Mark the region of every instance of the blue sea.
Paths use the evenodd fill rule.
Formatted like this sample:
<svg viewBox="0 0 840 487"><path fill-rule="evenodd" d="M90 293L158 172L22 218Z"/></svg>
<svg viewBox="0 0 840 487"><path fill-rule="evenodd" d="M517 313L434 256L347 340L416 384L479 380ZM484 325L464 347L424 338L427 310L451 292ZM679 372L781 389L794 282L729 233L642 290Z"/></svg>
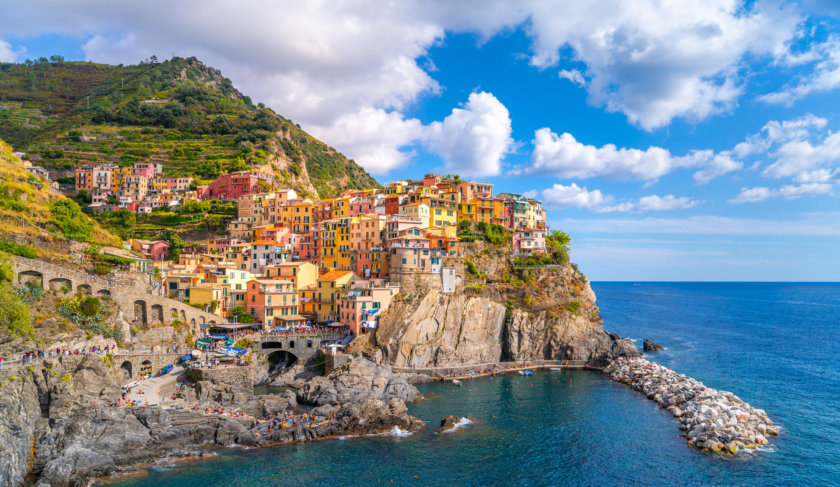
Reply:
<svg viewBox="0 0 840 487"><path fill-rule="evenodd" d="M533 377L509 376L466 381L461 389L450 384L431 384L420 387L429 398L410 406L409 412L429 422L426 430L407 437L386 436L323 441L266 449L225 449L216 458L172 466L162 465L150 469L148 475L118 484L124 486L160 486L403 485L517 486L624 485L840 485L840 284L758 283L593 283L606 329L638 341L648 337L668 349L647 356L716 388L732 391L753 406L765 409L782 431L763 452L733 457L717 456L687 447L674 417L625 385L613 383L594 371L538 372ZM451 414L474 418L474 422L448 434L435 434L441 417Z"/></svg>

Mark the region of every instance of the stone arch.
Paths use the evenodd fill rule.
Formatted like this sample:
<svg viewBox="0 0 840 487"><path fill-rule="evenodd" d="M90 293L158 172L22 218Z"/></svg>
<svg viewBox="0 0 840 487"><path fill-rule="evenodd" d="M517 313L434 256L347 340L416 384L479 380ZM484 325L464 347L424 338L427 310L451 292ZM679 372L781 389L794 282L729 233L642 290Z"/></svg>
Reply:
<svg viewBox="0 0 840 487"><path fill-rule="evenodd" d="M92 293L92 289L90 285L86 284L79 284L77 287L77 293L83 293L81 294L91 295Z"/></svg>
<svg viewBox="0 0 840 487"><path fill-rule="evenodd" d="M97 291L97 295L101 298L110 299L111 295L111 294L110 290L105 289L101 289Z"/></svg>
<svg viewBox="0 0 840 487"><path fill-rule="evenodd" d="M150 322L153 323L159 322L160 323L164 323L163 308L160 304L155 304L151 306L151 311Z"/></svg>
<svg viewBox="0 0 840 487"><path fill-rule="evenodd" d="M298 362L298 357L293 353L287 350L278 350L269 354L267 358L271 368L286 367L290 367L294 365Z"/></svg>
<svg viewBox="0 0 840 487"><path fill-rule="evenodd" d="M54 278L49 280L49 289L56 291L69 289L69 291L72 291L72 283L69 279L63 278Z"/></svg>
<svg viewBox="0 0 840 487"><path fill-rule="evenodd" d="M307 348L312 348L313 346L313 341L311 340L307 340Z"/></svg>
<svg viewBox="0 0 840 487"><path fill-rule="evenodd" d="M179 318L178 310L174 307L170 309L170 317L174 320L180 319Z"/></svg>
<svg viewBox="0 0 840 487"><path fill-rule="evenodd" d="M133 376L133 365L131 361L125 360L120 366L120 371L123 375L123 379L130 380Z"/></svg>
<svg viewBox="0 0 840 487"><path fill-rule="evenodd" d="M294 349L295 347L295 341L293 340L292 339L289 343L289 348Z"/></svg>
<svg viewBox="0 0 840 487"><path fill-rule="evenodd" d="M30 282L35 283L40 287L44 288L43 274L40 272L28 270L27 271L23 271L18 274L18 283L28 283Z"/></svg>
<svg viewBox="0 0 840 487"><path fill-rule="evenodd" d="M146 306L146 302L143 300L136 300L134 303L134 321L140 324L145 325L148 323L147 319Z"/></svg>
<svg viewBox="0 0 840 487"><path fill-rule="evenodd" d="M145 360L141 363L140 372L141 375L153 375L152 363L149 359Z"/></svg>
<svg viewBox="0 0 840 487"><path fill-rule="evenodd" d="M180 320L185 323L187 322L186 313L183 309L181 310L180 311ZM193 323L194 325L194 321L193 319Z"/></svg>
<svg viewBox="0 0 840 487"><path fill-rule="evenodd" d="M201 324L205 324L205 320L204 316L199 316L199 323Z"/></svg>

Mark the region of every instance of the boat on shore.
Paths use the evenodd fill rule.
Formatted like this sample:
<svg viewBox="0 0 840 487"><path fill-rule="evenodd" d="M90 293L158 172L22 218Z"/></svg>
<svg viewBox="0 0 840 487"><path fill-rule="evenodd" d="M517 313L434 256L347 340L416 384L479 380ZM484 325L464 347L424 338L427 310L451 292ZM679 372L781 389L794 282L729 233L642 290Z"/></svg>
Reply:
<svg viewBox="0 0 840 487"><path fill-rule="evenodd" d="M190 353L194 359L199 359L201 358L201 352L198 350L194 350Z"/></svg>

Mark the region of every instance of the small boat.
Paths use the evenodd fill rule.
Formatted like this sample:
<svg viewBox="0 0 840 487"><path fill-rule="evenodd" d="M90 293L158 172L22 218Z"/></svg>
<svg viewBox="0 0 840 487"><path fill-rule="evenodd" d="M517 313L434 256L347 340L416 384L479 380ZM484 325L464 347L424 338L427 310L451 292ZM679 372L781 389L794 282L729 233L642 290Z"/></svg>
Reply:
<svg viewBox="0 0 840 487"><path fill-rule="evenodd" d="M561 367L553 367L549 369L552 371L561 371L565 370Z"/></svg>
<svg viewBox="0 0 840 487"><path fill-rule="evenodd" d="M193 358L194 357L190 354L186 354L181 357L181 362L186 363L192 360Z"/></svg>
<svg viewBox="0 0 840 487"><path fill-rule="evenodd" d="M452 382L455 385L460 387L461 385L462 387L462 382L456 379L453 379Z"/></svg>
<svg viewBox="0 0 840 487"><path fill-rule="evenodd" d="M532 376L533 374L534 373L530 370L521 370L517 373L522 376Z"/></svg>
<svg viewBox="0 0 840 487"><path fill-rule="evenodd" d="M201 352L198 350L193 350L191 353L192 357L196 359L200 359L201 357Z"/></svg>
<svg viewBox="0 0 840 487"><path fill-rule="evenodd" d="M159 375L165 375L170 372L173 368L173 364L169 364L167 365L161 369Z"/></svg>

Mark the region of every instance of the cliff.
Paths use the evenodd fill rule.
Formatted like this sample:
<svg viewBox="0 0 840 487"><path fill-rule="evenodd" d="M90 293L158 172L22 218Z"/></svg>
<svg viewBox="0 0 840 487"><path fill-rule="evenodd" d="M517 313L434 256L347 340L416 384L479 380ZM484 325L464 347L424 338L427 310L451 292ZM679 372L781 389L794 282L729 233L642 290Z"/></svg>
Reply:
<svg viewBox="0 0 840 487"><path fill-rule="evenodd" d="M519 360L584 360L595 365L603 365L618 356L639 354L632 342L606 332L596 304L596 298L586 278L571 263L555 266L516 267L511 264L511 255L491 246L472 245L462 263L454 260L444 264L457 267L459 285L454 293L444 293L438 280L433 277L423 280L403 280L403 291L383 316L374 335L368 338L370 347L380 350L385 359L394 366L441 367Z"/></svg>

